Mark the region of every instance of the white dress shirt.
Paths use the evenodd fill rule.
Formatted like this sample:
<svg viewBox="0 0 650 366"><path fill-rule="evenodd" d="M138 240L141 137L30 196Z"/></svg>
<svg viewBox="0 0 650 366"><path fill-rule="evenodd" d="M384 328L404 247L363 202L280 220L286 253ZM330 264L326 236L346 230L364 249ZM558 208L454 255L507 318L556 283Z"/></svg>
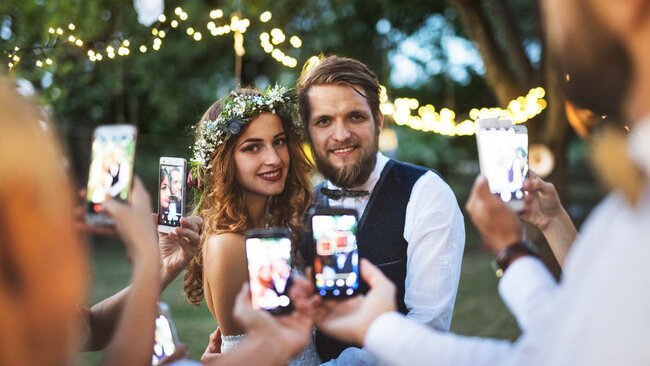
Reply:
<svg viewBox="0 0 650 366"><path fill-rule="evenodd" d="M428 171L415 182L406 208L403 238L408 242L407 253L407 272L405 282L405 304L408 310L407 317L441 331L449 331L459 280L465 237L463 217L455 197L449 186L435 173ZM361 218L371 196L364 197L346 197L340 200L329 200L329 205L356 209ZM372 191L389 159L379 152L375 167L365 184L350 189ZM326 186L331 189L339 189L328 181Z"/></svg>
<svg viewBox="0 0 650 366"><path fill-rule="evenodd" d="M514 343L489 339L473 338L435 332L408 321L398 313L384 314L371 325L365 339L365 347L382 361L394 365L577 365L650 365L650 264L650 184L646 184L643 197L637 207L631 207L619 193L611 193L590 215L567 258L564 275L560 284L555 283L545 267L536 259L528 257L518 259L506 271L499 285L500 294L522 328L522 336Z"/></svg>

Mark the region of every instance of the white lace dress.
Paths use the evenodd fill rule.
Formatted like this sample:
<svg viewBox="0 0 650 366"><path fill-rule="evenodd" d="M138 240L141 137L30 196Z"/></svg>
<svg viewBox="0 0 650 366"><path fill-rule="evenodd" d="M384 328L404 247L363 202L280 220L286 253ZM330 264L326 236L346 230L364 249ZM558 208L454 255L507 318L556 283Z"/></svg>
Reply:
<svg viewBox="0 0 650 366"><path fill-rule="evenodd" d="M289 366L309 366L320 365L321 361L317 353L314 341L314 337L313 334L311 340L302 353L297 356L289 362ZM226 336L222 335L222 341L221 352L226 353L236 348L244 339L246 335L234 335Z"/></svg>

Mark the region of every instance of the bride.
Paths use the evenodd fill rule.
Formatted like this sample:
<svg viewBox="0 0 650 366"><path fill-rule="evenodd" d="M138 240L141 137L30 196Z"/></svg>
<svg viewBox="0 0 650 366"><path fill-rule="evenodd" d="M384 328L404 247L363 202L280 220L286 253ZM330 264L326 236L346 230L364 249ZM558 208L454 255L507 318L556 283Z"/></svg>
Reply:
<svg viewBox="0 0 650 366"><path fill-rule="evenodd" d="M292 236L292 261L295 268L304 264L298 253L298 248L304 227L303 218L311 199L311 186L308 175L312 167L301 148L301 126L296 116L290 93L282 87L276 86L264 92L254 89L237 89L211 106L195 127L191 177L198 185L195 213L204 218L201 249L190 263L183 288L189 301L197 306L204 298L222 333L222 352L228 352L243 339L244 328L233 318L233 309L236 296L248 276L244 232L249 229L276 226L289 228ZM320 363L312 343L294 362L302 365Z"/></svg>

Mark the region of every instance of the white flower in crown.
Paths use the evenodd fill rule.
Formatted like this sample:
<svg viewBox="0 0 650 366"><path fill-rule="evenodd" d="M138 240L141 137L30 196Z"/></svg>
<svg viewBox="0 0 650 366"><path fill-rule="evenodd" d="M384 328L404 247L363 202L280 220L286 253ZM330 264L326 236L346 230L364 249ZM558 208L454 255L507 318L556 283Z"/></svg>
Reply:
<svg viewBox="0 0 650 366"><path fill-rule="evenodd" d="M299 121L292 94L290 90L276 84L261 94L254 94L248 91L240 92L231 92L229 96L223 100L221 113L216 120L202 120L195 126L196 132L196 139L192 148L193 152L191 161L209 170L211 158L216 148L227 141L230 137L238 135L250 121L263 112L271 112L291 122L293 129L299 137L303 136L302 126Z"/></svg>

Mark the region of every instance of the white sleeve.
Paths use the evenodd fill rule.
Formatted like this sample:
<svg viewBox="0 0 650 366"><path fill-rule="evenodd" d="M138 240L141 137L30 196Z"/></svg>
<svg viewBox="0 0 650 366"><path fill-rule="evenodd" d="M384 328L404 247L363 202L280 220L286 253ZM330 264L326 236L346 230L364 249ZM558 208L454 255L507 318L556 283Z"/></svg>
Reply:
<svg viewBox="0 0 650 366"><path fill-rule="evenodd" d="M554 301L556 292L558 288L558 284L544 265L539 259L527 256L516 260L508 267L500 281L498 287L500 296L516 319L522 332L526 331L537 318L547 309L551 308L550 304Z"/></svg>
<svg viewBox="0 0 650 366"><path fill-rule="evenodd" d="M410 366L425 365L444 366L448 365L459 366L503 365L512 357L513 345L508 341L503 341L474 337L466 337L437 331L407 319L399 313L393 312L383 314L372 323L367 332L364 341L364 348L378 358L381 364Z"/></svg>
<svg viewBox="0 0 650 366"><path fill-rule="evenodd" d="M454 194L448 185L436 174L429 171L418 180L413 187L405 215L404 238L408 243L407 254L407 271L405 283L405 303L408 310L407 317L419 323L427 325L441 331L449 331L460 276L465 237L463 217Z"/></svg>

